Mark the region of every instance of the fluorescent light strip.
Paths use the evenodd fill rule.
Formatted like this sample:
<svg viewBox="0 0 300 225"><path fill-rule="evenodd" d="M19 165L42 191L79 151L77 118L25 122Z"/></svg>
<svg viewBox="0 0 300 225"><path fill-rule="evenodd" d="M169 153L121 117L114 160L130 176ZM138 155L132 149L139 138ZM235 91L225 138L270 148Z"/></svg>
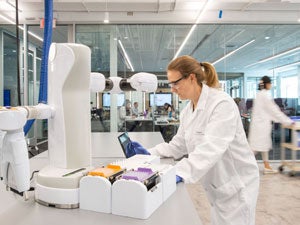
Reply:
<svg viewBox="0 0 300 225"><path fill-rule="evenodd" d="M7 1L5 3L11 7L15 10L16 10L16 6L9 2L9 0L5 0ZM22 12L22 10L18 9L18 12Z"/></svg>
<svg viewBox="0 0 300 225"><path fill-rule="evenodd" d="M244 67L245 68L247 68L257 64L259 64L259 62L255 62L255 63L250 64Z"/></svg>
<svg viewBox="0 0 300 225"><path fill-rule="evenodd" d="M134 69L128 56L125 50L121 41L122 40L118 40L119 43L123 52L126 59L129 65L132 72L134 72Z"/></svg>
<svg viewBox="0 0 300 225"><path fill-rule="evenodd" d="M40 41L43 42L43 38L42 38L34 33L30 31L28 31L28 34ZM3 15L0 14L0 17L11 24L16 25L16 23L12 20L8 18ZM24 30L23 26L19 26L18 25L19 29Z"/></svg>
<svg viewBox="0 0 300 225"><path fill-rule="evenodd" d="M292 52L300 50L300 47L296 47L296 48L291 49L287 51L282 52L273 56L267 58L259 61L259 63L265 62L271 60L275 58L277 58Z"/></svg>
<svg viewBox="0 0 300 225"><path fill-rule="evenodd" d="M228 57L232 55L238 51L242 49L255 41L255 39L252 39L252 40L248 42L236 49L225 55L219 59L212 63L212 65L214 65Z"/></svg>
<svg viewBox="0 0 300 225"><path fill-rule="evenodd" d="M296 65L300 65L300 61L292 63L277 67L275 67L271 69L270 70L270 71L275 70L283 70L289 67L296 66Z"/></svg>
<svg viewBox="0 0 300 225"><path fill-rule="evenodd" d="M195 24L194 24L187 35L179 48L174 56L173 60L174 59L177 58L179 54L185 45L188 40L195 29L197 25Z"/></svg>
<svg viewBox="0 0 300 225"><path fill-rule="evenodd" d="M266 58L254 63L250 64L244 67L247 68L260 63L266 62L273 59L283 56L292 52L300 50L300 47L295 47L295 48L285 51L270 57Z"/></svg>
<svg viewBox="0 0 300 225"><path fill-rule="evenodd" d="M0 14L0 17L11 24L14 24L15 26L15 22L12 20L8 18L3 15Z"/></svg>
<svg viewBox="0 0 300 225"><path fill-rule="evenodd" d="M42 38L34 33L30 31L28 31L28 34L37 39L37 40L41 40L39 41L43 42L43 38ZM23 30L23 29L24 28L19 26L19 28Z"/></svg>
<svg viewBox="0 0 300 225"><path fill-rule="evenodd" d="M188 40L194 31L202 16L206 10L208 6L208 2L213 0L207 0L205 3L205 4L199 14L195 23L190 30L184 40L179 48L175 54L173 58L173 59L177 58L179 54L182 50Z"/></svg>

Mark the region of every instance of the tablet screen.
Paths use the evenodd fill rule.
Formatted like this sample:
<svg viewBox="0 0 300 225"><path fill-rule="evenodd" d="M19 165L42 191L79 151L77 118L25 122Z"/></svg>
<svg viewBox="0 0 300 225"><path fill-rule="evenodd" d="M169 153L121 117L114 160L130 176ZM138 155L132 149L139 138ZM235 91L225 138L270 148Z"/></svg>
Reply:
<svg viewBox="0 0 300 225"><path fill-rule="evenodd" d="M118 135L118 139L120 143L124 154L126 158L128 158L134 155L135 155L135 153L133 149L127 149L128 142L129 144L131 141L129 137L127 132L124 133L119 136Z"/></svg>

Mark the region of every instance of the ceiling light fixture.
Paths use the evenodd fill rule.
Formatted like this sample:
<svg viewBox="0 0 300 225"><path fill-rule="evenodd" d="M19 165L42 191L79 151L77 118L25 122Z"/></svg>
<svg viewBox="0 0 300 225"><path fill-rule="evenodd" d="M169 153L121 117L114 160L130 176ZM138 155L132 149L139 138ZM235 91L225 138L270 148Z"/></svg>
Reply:
<svg viewBox="0 0 300 225"><path fill-rule="evenodd" d="M252 39L252 40L248 42L236 49L228 53L211 64L214 65L228 57L232 55L238 51L249 45L255 41L255 39Z"/></svg>
<svg viewBox="0 0 300 225"><path fill-rule="evenodd" d="M122 43L121 40L118 40L118 42L122 50L126 60L128 63L132 72L134 72L134 69L131 62L129 57L128 57L127 53L124 48Z"/></svg>
<svg viewBox="0 0 300 225"><path fill-rule="evenodd" d="M104 14L104 21L102 22L107 23L109 23L109 15L108 8L107 3L108 5L107 0L106 1L106 10Z"/></svg>
<svg viewBox="0 0 300 225"><path fill-rule="evenodd" d="M206 1L199 14L196 21L192 27L191 28L181 45L175 54L173 58L173 59L177 58L179 54L182 50L184 46L194 31L197 25L202 17L202 16L208 7L209 4L208 3L213 0L206 0Z"/></svg>
<svg viewBox="0 0 300 225"><path fill-rule="evenodd" d="M1 14L0 13L0 18L1 18L11 24L16 25L16 23L14 21L7 17ZM43 42L43 38L34 33L30 31L28 31L28 34L40 41ZM19 29L24 30L23 26L19 26Z"/></svg>
<svg viewBox="0 0 300 225"><path fill-rule="evenodd" d="M104 15L104 23L109 23L109 12L105 12Z"/></svg>
<svg viewBox="0 0 300 225"><path fill-rule="evenodd" d="M254 63L250 64L244 67L247 68L260 63L266 62L273 59L286 55L295 51L296 51L300 50L300 47L295 47L295 48L282 52L272 56L266 58Z"/></svg>

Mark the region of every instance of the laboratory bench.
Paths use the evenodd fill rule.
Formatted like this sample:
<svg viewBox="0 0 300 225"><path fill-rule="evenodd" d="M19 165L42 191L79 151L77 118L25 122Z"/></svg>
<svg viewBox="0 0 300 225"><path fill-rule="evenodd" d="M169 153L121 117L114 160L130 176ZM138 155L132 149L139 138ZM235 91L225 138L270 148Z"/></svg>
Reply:
<svg viewBox="0 0 300 225"><path fill-rule="evenodd" d="M281 166L279 167L279 171L282 172L284 171L285 167L287 167L290 169L289 174L291 176L295 176L298 171L299 173L300 169L300 165L297 161L297 151L300 151L300 122L297 122L294 126L288 125L281 125ZM285 153L286 149L292 150L291 151L292 159L290 163L286 159L286 155ZM290 131L291 140L289 141L286 140L285 131L286 129Z"/></svg>
<svg viewBox="0 0 300 225"><path fill-rule="evenodd" d="M77 225L81 224L88 225L96 224L115 225L119 224L126 225L144 224L153 225L161 225L165 224L172 225L180 225L184 224L195 225L202 225L201 221L186 189L183 183L178 184L175 193L171 196L146 220L141 219L137 219L121 216L84 210L79 208L75 209L60 209L44 206L39 204L34 201L34 193L30 192L30 196L28 201L24 201L23 198L11 192L6 191L4 184L0 181L0 218L1 224L10 225L55 225L68 224ZM92 163L94 166L107 163L124 157L121 147L116 137L122 133L113 132L111 133L92 133ZM149 148L163 141L161 134L158 132L131 132L129 135L131 139L137 141L147 148ZM39 170L48 164L48 151L46 151L30 159L31 171Z"/></svg>
<svg viewBox="0 0 300 225"><path fill-rule="evenodd" d="M170 119L166 117L157 118L154 120L151 118L138 117L136 118L127 118L125 121L125 130L129 132L142 132L146 131L149 132L156 131L160 131L163 136L163 138L165 142L169 142L177 132L180 123L179 121L174 119Z"/></svg>

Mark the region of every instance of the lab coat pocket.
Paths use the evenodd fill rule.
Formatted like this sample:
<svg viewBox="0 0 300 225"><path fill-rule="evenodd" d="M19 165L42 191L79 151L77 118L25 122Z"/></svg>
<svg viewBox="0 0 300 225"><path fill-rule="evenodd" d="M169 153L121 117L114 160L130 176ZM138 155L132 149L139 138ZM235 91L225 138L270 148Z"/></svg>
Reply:
<svg viewBox="0 0 300 225"><path fill-rule="evenodd" d="M241 205L245 205L246 202L244 188L245 190L245 187L243 183L238 176L233 176L229 181L222 185L218 187L215 187L212 183L212 188L215 193L215 205L222 211L227 212L225 211L230 211L241 207Z"/></svg>
<svg viewBox="0 0 300 225"><path fill-rule="evenodd" d="M203 129L199 129L195 130L195 131L192 136L192 142L194 145L203 144L205 141L205 130Z"/></svg>
<svg viewBox="0 0 300 225"><path fill-rule="evenodd" d="M189 130L191 131L186 131L184 135L185 141L187 145L188 153L189 153L194 150L197 145L204 142L203 139L204 135L204 131L202 130Z"/></svg>
<svg viewBox="0 0 300 225"><path fill-rule="evenodd" d="M204 129L197 129L195 132L196 135L204 135Z"/></svg>

